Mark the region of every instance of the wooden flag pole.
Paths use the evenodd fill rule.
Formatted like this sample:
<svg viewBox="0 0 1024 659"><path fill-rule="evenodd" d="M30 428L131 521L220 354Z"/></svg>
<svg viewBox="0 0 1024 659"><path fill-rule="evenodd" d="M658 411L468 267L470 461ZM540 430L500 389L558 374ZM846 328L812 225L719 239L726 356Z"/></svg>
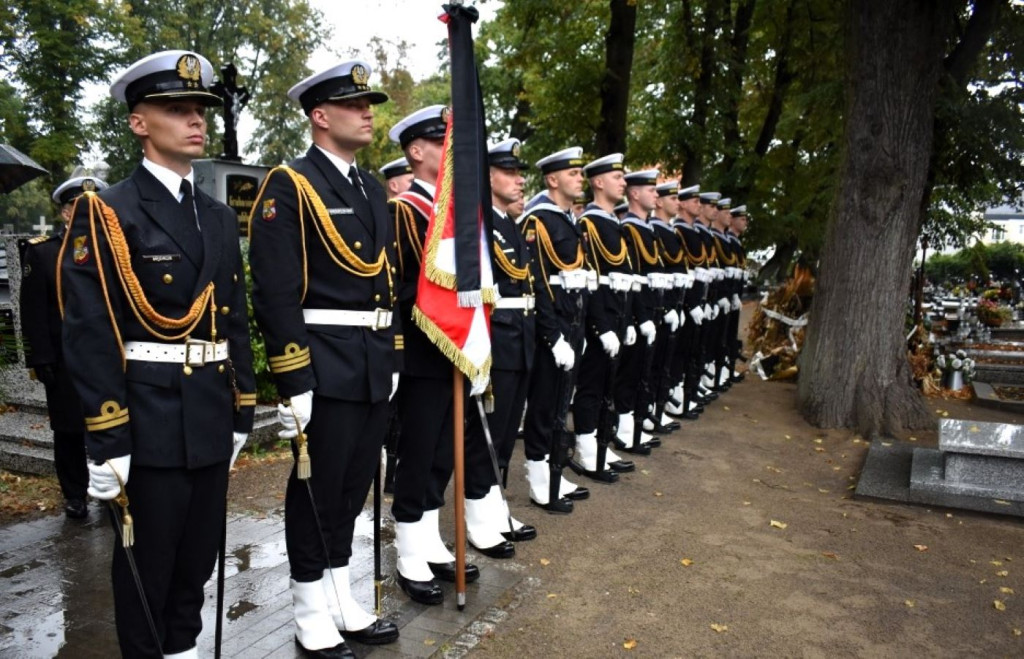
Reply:
<svg viewBox="0 0 1024 659"><path fill-rule="evenodd" d="M453 491L455 520L456 591L456 599L458 610L464 610L466 603L466 542L464 486L464 377L458 368L453 367L454 386L453 390L454 480L454 487Z"/></svg>

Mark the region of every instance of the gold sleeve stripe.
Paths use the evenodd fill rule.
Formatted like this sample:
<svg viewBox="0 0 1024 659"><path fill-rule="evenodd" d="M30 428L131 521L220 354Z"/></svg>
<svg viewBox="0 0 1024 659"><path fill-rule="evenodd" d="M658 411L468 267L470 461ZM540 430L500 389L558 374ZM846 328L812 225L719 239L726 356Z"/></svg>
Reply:
<svg viewBox="0 0 1024 659"><path fill-rule="evenodd" d="M239 399L241 406L256 406L256 393L241 393Z"/></svg>
<svg viewBox="0 0 1024 659"><path fill-rule="evenodd" d="M309 365L311 362L309 348L299 348L298 344L294 343L290 343L285 346L284 355L272 356L268 360L272 373L283 373L299 369Z"/></svg>
<svg viewBox="0 0 1024 659"><path fill-rule="evenodd" d="M395 335L395 349L404 349L404 335Z"/></svg>
<svg viewBox="0 0 1024 659"><path fill-rule="evenodd" d="M85 417L85 423L87 431L94 432L109 429L125 424L129 422L129 412L127 408L122 409L118 403L114 401L106 401L100 408L100 415L93 417Z"/></svg>

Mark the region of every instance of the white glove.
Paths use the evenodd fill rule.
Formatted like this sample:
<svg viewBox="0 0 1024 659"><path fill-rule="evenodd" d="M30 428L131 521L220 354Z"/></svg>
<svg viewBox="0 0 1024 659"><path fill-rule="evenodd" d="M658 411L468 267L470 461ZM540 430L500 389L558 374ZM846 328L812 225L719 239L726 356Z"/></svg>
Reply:
<svg viewBox="0 0 1024 659"><path fill-rule="evenodd" d="M392 375L392 388L389 397L389 402L393 399L397 390L399 382L399 373L395 371Z"/></svg>
<svg viewBox="0 0 1024 659"><path fill-rule="evenodd" d="M609 357L613 358L618 354L620 347L620 341L613 331L608 331L598 336L601 342L604 350L608 355Z"/></svg>
<svg viewBox="0 0 1024 659"><path fill-rule="evenodd" d="M713 312L716 307L713 307L709 304L705 303L703 310L703 316L705 320L713 320L714 318Z"/></svg>
<svg viewBox="0 0 1024 659"><path fill-rule="evenodd" d="M704 318L704 314L701 306L697 306L690 310L690 315L693 320L697 325L701 325Z"/></svg>
<svg viewBox="0 0 1024 659"><path fill-rule="evenodd" d="M484 394L490 381L490 377L482 377L475 381L471 381L470 386L470 396L480 396Z"/></svg>
<svg viewBox="0 0 1024 659"><path fill-rule="evenodd" d="M229 470L232 469L238 457L248 438L248 433L234 432L233 435L233 451L229 465Z"/></svg>
<svg viewBox="0 0 1024 659"><path fill-rule="evenodd" d="M676 311L679 324L678 327L681 328L685 325L686 319L686 313L681 310Z"/></svg>
<svg viewBox="0 0 1024 659"><path fill-rule="evenodd" d="M732 311L740 311L742 307L742 304L738 294L734 293L732 297Z"/></svg>
<svg viewBox="0 0 1024 659"><path fill-rule="evenodd" d="M717 305L723 313L728 313L731 307L731 306L727 298L723 297L717 301Z"/></svg>
<svg viewBox="0 0 1024 659"><path fill-rule="evenodd" d="M552 347L552 351L556 365L560 368L566 371L571 371L574 365L575 359L575 355L573 350L569 344L565 341L564 337L560 336L556 343Z"/></svg>
<svg viewBox="0 0 1024 659"><path fill-rule="evenodd" d="M652 344L656 337L656 327L652 321L648 320L643 322L639 327L640 334L641 334L646 338L648 345Z"/></svg>
<svg viewBox="0 0 1024 659"><path fill-rule="evenodd" d="M103 500L112 500L120 494L121 484L118 480L119 475L123 484L127 485L129 474L131 457L130 454L112 458L101 464L97 464L87 459L87 464L89 476L89 482L87 491L89 495L96 499Z"/></svg>
<svg viewBox="0 0 1024 659"><path fill-rule="evenodd" d="M278 404L278 417L283 429L278 434L279 439L292 439L297 437L300 431L304 430L308 424L311 417L313 394L312 390L290 397L289 406ZM301 426L296 427L296 416Z"/></svg>
<svg viewBox="0 0 1024 659"><path fill-rule="evenodd" d="M675 309L671 309L664 315L664 321L669 327L670 332L675 332L678 328L680 324L680 319L678 313Z"/></svg>
<svg viewBox="0 0 1024 659"><path fill-rule="evenodd" d="M637 338L637 334L636 327L632 325L626 327L624 339L623 343L627 346L631 346L635 344Z"/></svg>

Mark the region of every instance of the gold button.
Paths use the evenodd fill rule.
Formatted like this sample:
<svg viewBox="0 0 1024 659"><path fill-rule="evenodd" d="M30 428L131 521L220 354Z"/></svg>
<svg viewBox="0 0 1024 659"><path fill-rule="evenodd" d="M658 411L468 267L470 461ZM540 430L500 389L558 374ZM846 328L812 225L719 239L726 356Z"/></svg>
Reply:
<svg viewBox="0 0 1024 659"><path fill-rule="evenodd" d="M397 241L394 241L393 244L393 248L397 248Z"/></svg>
<svg viewBox="0 0 1024 659"><path fill-rule="evenodd" d="M390 269L390 270L392 274L396 273L396 267L392 266Z"/></svg>
<svg viewBox="0 0 1024 659"><path fill-rule="evenodd" d="M358 250L359 249L361 249L362 245L363 244L359 241L355 241L354 244L354 248Z"/></svg>
<svg viewBox="0 0 1024 659"><path fill-rule="evenodd" d="M524 310L524 316L528 316L529 314L529 310Z"/></svg>
<svg viewBox="0 0 1024 659"><path fill-rule="evenodd" d="M168 273L163 275L162 279L165 284L171 284L173 281L173 277L172 275Z"/></svg>
<svg viewBox="0 0 1024 659"><path fill-rule="evenodd" d="M184 365L183 370L185 375L188 376L192 374L192 368L188 365Z"/></svg>
<svg viewBox="0 0 1024 659"><path fill-rule="evenodd" d="M237 282L238 280L238 276L236 272L234 275L233 273L233 282Z"/></svg>
<svg viewBox="0 0 1024 659"><path fill-rule="evenodd" d="M220 310L220 311L222 315L226 315L230 312L230 308L227 306L222 306Z"/></svg>
<svg viewBox="0 0 1024 659"><path fill-rule="evenodd" d="M375 294L374 299L377 302L379 302L381 298L381 296L378 292L378 294Z"/></svg>
<svg viewBox="0 0 1024 659"><path fill-rule="evenodd" d="M222 364L221 363L218 367L218 371L219 373L223 373L225 370L225 366Z"/></svg>

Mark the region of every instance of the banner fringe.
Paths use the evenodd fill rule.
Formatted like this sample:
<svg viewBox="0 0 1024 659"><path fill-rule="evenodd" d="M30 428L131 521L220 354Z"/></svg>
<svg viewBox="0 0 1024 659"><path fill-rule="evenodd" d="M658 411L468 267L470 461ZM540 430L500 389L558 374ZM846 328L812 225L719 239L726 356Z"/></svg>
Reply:
<svg viewBox="0 0 1024 659"><path fill-rule="evenodd" d="M472 381L476 381L489 376L493 357L490 354L481 366L475 365L434 321L427 316L418 306L414 306L412 312L413 320L417 325L431 341L455 366L461 372Z"/></svg>

